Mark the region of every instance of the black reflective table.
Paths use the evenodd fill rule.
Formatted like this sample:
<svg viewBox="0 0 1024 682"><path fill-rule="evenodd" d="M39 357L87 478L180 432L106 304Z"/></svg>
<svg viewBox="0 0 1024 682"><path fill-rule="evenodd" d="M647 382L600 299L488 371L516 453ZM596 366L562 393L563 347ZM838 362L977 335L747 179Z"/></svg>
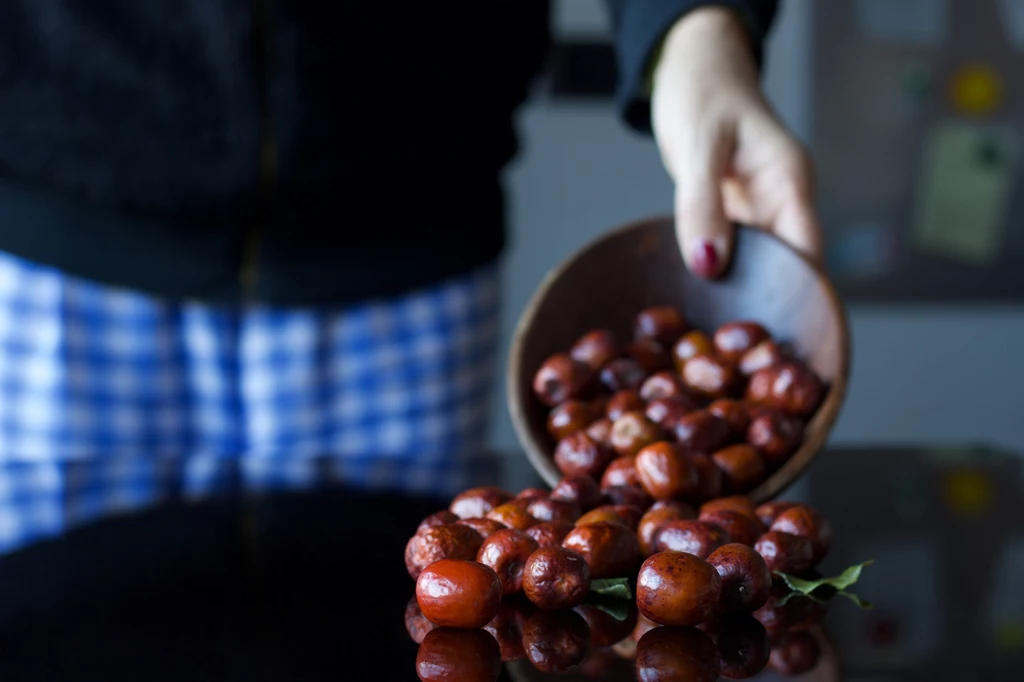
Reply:
<svg viewBox="0 0 1024 682"><path fill-rule="evenodd" d="M404 611L415 587L403 564L403 548L420 519L445 506L446 500L375 496L337 490L322 493L173 505L99 523L0 559L0 680L176 680L415 680L417 647L404 626ZM792 496L809 501L831 518L837 539L823 572L873 558L856 591L876 605L867 612L845 602L832 604L822 626L826 642L835 647L835 677L853 682L906 680L1009 681L1024 678L1024 505L1021 495L1021 468L1018 458L988 450L856 449L823 454ZM578 670L571 678L525 670L522 661L504 668L502 679L585 679ZM633 679L629 663L605 666L601 679ZM785 679L768 671L754 680Z"/></svg>

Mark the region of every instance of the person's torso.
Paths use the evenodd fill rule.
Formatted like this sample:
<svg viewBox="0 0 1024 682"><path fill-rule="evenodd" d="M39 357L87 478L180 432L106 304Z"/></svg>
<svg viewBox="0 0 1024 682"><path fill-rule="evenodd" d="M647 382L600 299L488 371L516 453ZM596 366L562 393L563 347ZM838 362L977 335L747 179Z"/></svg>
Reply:
<svg viewBox="0 0 1024 682"><path fill-rule="evenodd" d="M548 37L548 0L380 0L352 2L301 0L8 0L0 5L0 181L147 220L170 221L182 231L248 233L255 230L293 250L325 237L364 250L388 242L415 240L424 230L414 221L451 225L470 220L474 196L486 196L515 150L512 116L544 58ZM394 218L374 220L384 210ZM385 222L388 230L367 229Z"/></svg>

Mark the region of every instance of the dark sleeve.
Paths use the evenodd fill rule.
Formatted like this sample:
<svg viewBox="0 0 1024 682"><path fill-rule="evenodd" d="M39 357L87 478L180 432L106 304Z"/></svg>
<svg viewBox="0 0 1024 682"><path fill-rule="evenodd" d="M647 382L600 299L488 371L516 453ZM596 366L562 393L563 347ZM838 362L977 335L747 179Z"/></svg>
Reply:
<svg viewBox="0 0 1024 682"><path fill-rule="evenodd" d="M689 11L702 6L715 5L731 8L739 14L748 30L759 67L763 57L763 44L777 11L779 0L605 0L609 7L614 29L618 71L618 80L616 98L620 113L628 125L642 132L650 132L650 105L645 81L650 60L664 35L679 18Z"/></svg>

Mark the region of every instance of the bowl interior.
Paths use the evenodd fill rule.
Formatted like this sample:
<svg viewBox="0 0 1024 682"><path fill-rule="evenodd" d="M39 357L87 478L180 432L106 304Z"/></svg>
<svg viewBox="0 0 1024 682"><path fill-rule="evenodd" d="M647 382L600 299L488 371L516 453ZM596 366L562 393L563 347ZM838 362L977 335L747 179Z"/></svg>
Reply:
<svg viewBox="0 0 1024 682"><path fill-rule="evenodd" d="M654 217L605 233L569 258L547 275L521 316L512 341L508 367L508 400L515 431L533 466L551 486L562 477L551 458L555 444L546 431L547 409L531 393L534 373L550 354L566 351L581 334L593 328L610 328L623 339L631 335L633 318L641 308L657 305L678 305L692 326L709 332L726 322L745 319L759 321L778 339L786 342L830 385L827 397L807 427L804 444L792 458L751 494L758 500L773 498L799 475L824 443L844 400L849 366L849 341L845 310L824 272L777 238L759 229L738 227L733 257L725 275L712 281L692 274L681 260L672 217Z"/></svg>

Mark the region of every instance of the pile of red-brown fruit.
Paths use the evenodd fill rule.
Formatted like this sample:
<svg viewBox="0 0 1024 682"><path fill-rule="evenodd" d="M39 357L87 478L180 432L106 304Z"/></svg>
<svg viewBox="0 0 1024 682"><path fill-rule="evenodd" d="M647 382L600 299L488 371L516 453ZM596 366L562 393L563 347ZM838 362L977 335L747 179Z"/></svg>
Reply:
<svg viewBox="0 0 1024 682"><path fill-rule="evenodd" d="M789 459L802 443L804 427L821 403L827 390L821 378L762 326L754 321L731 321L709 334L690 328L683 315L674 307L652 307L637 313L630 342L620 342L610 330L595 330L582 335L570 348L547 359L535 374L532 391L548 411L547 428L552 440L554 462L563 475L586 474L602 482L603 488L624 483L640 486L651 498L680 500L696 504L720 495L748 493Z"/></svg>
<svg viewBox="0 0 1024 682"><path fill-rule="evenodd" d="M427 658L437 645L428 643L426 633L439 625L444 630L435 636L470 641L477 635L454 635L449 630L489 629L504 661L524 657L542 671L562 670L585 663L591 646L635 659L636 668L657 668L661 648L673 649L680 637L708 653L708 671L737 679L768 663L769 649L779 672L801 671L817 661L816 643L802 631L819 620L825 609L818 601L792 594L772 573L808 575L828 553L832 540L831 526L813 507L791 502L772 502L757 506L744 494L711 499L698 507L667 498L652 503L628 485L602 488L590 475L576 474L564 477L551 491L531 488L514 495L496 486L475 488L456 495L448 508L424 519L406 546L405 563L416 584L415 597L406 615L406 625ZM615 582L628 584L628 614L623 621L600 609L594 587ZM765 634L763 647L738 647L755 659L739 661L723 658L722 647L737 647L735 632L744 632L744 643L760 628ZM668 629L655 635L647 630L661 626ZM436 661L425 668L441 670ZM432 679L429 672L419 671L422 678Z"/></svg>

